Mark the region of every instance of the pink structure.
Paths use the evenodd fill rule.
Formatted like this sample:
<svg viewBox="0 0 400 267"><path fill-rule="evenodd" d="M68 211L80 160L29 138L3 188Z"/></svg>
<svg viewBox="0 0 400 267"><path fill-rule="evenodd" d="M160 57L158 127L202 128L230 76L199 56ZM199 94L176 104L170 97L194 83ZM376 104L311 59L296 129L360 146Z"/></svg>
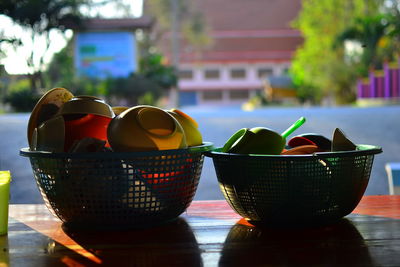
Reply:
<svg viewBox="0 0 400 267"><path fill-rule="evenodd" d="M369 78L360 80L358 81L357 86L358 92L357 90L358 99L365 98L383 98L387 99L400 98L400 58L398 63L385 63L383 70L378 71L374 70L370 70Z"/></svg>
<svg viewBox="0 0 400 267"><path fill-rule="evenodd" d="M369 79L360 79L358 82L357 89L358 87L358 97L363 96L361 97L368 98L369 98L371 94L370 95L371 91L370 86Z"/></svg>

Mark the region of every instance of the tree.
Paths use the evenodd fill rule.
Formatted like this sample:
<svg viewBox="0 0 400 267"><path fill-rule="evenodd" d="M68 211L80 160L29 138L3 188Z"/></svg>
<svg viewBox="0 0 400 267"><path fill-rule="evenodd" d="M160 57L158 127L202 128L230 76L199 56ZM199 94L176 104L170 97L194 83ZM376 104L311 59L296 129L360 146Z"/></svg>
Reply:
<svg viewBox="0 0 400 267"><path fill-rule="evenodd" d="M185 43L185 49L192 49L193 54L200 56L203 51L212 45L212 39L209 34L209 27L200 9L195 6L193 0L146 0L145 5L144 12L154 16L157 21L157 29L153 35L153 43L157 43L159 47L164 47L167 57L170 61L170 63L177 71L179 68L181 45ZM179 106L179 102L178 87L171 87L170 103L175 106ZM171 37L165 38L164 33L169 33ZM170 44L166 43L170 40Z"/></svg>
<svg viewBox="0 0 400 267"><path fill-rule="evenodd" d="M73 45L73 41L69 40L66 46L58 52L53 55L52 59L44 72L45 79L47 84L57 84L63 87L72 88L72 84L75 79L74 56Z"/></svg>
<svg viewBox="0 0 400 267"><path fill-rule="evenodd" d="M42 72L46 65L45 58L48 56L50 48L54 43L51 36L53 32L65 36L66 25L72 25L79 26L82 19L87 16L96 16L98 17L110 15L101 13L100 8L106 6L114 11L115 15L125 17L133 15L129 5L122 0L104 0L100 1L96 0L27 0L23 1L7 0L2 0L0 3L0 14L4 15L12 19L15 24L23 28L24 31L30 33L30 44L25 44L21 35L11 37L0 34L0 53L11 46L7 44L11 44L15 47L24 46L24 49L30 49L29 55L26 59L26 63L30 70L29 77L31 81L31 89L36 92L38 88L45 87ZM40 51L40 42L44 43L44 48ZM120 11L118 15L116 11Z"/></svg>
<svg viewBox="0 0 400 267"><path fill-rule="evenodd" d="M373 16L378 14L383 1L377 0L304 0L302 9L293 26L302 32L304 39L304 44L297 50L292 63L292 67L290 71L295 83L298 88L300 96L315 103L319 103L324 97L330 96L334 97L338 103L342 103L351 102L355 97L355 92L353 84L357 76L352 62L346 61L345 51L343 46L339 46L335 45L338 37L347 27L350 22L357 17L362 17Z"/></svg>
<svg viewBox="0 0 400 267"><path fill-rule="evenodd" d="M359 55L354 62L360 76L367 77L369 74L370 69L381 69L383 66L383 62L388 61L395 60L400 50L400 7L397 1L386 1L380 12L382 12L376 15L359 17L354 18L353 22L338 36L338 42L342 45L351 42L353 46L358 45ZM390 2L394 3L390 6Z"/></svg>
<svg viewBox="0 0 400 267"><path fill-rule="evenodd" d="M145 77L157 83L160 87L164 89L168 89L177 85L177 80L178 78L175 70L173 67L163 64L163 56L158 53L148 53L140 59L139 72Z"/></svg>
<svg viewBox="0 0 400 267"><path fill-rule="evenodd" d="M4 0L0 2L0 13L11 18L13 22L22 27L24 30L29 32L31 41L29 56L26 58L26 62L31 71L29 75L31 83L31 87L35 92L39 87L44 87L44 83L42 73L45 63L44 59L52 44L51 37L51 32L65 33L65 28L63 25L67 22L79 23L80 19L82 15L79 10L81 6L90 2L83 0L38 0L22 1ZM18 40L20 45L25 45L25 49L28 49L20 35L13 38ZM38 50L40 40L44 40L45 45L42 52Z"/></svg>
<svg viewBox="0 0 400 267"><path fill-rule="evenodd" d="M21 45L22 44L20 40L15 38L12 38L5 36L4 32L0 32L0 48L1 48L2 45L7 45L12 47L15 48ZM5 57L6 53L2 50L0 49L0 59L4 57Z"/></svg>
<svg viewBox="0 0 400 267"><path fill-rule="evenodd" d="M349 27L344 30L338 37L338 41L342 42L349 41L349 40L358 43L362 47L360 75L367 76L370 68L380 68L382 61L378 55L378 44L387 33L387 29L389 25L389 21L387 17L383 14L367 17L359 17L355 18L353 24Z"/></svg>
<svg viewBox="0 0 400 267"><path fill-rule="evenodd" d="M387 34L381 38L381 46L378 52L379 56L385 60L385 61L398 59L397 58L400 54L400 0L388 0L385 5L384 14L386 14L385 20L386 18L389 24L387 30Z"/></svg>
<svg viewBox="0 0 400 267"><path fill-rule="evenodd" d="M177 5L176 13L178 22L178 30L181 37L181 41L184 41L191 45L193 49L196 53L201 53L201 51L212 45L212 40L209 34L210 29L208 24L200 10L194 5L192 0L175 0ZM172 19L173 15L173 6L171 0L147 0L144 11L145 12L156 17L158 30L154 38L153 42L160 42L164 33L173 31L173 23Z"/></svg>
<svg viewBox="0 0 400 267"><path fill-rule="evenodd" d="M140 104L155 104L156 100L162 95L162 89L160 85L155 81L147 78L143 75L139 73L136 73L126 78L110 78L105 80L105 88L107 88L108 102L115 105L120 105L122 99L123 103L122 104L126 106L132 106ZM150 97L153 101L153 103L145 102L147 103L141 103L140 100L149 99Z"/></svg>
<svg viewBox="0 0 400 267"><path fill-rule="evenodd" d="M121 100L125 101L124 105L149 104L155 104L165 91L173 86L176 86L177 80L177 76L174 68L163 63L163 55L156 53L151 53L147 51L141 51L145 54L140 59L138 72L126 78L114 78L110 77L106 79L95 79L87 77L80 77L76 75L73 64L73 50L72 41L70 41L67 46L53 56L53 58L44 74L50 83L59 87L64 87L69 89L72 93L77 94L95 95L108 98L108 102L114 105L120 105Z"/></svg>

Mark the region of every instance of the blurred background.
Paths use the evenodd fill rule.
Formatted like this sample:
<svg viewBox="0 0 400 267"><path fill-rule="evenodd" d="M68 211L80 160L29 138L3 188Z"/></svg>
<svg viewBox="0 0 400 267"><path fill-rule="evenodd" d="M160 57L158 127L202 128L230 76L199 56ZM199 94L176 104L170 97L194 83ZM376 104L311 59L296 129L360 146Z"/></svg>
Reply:
<svg viewBox="0 0 400 267"><path fill-rule="evenodd" d="M204 140L221 146L237 129L264 126L281 132L301 116L306 116L307 122L297 133L313 132L331 137L335 128L341 128L353 142L382 146L384 152L376 157L367 194L389 194L385 163L400 161L400 0L144 0L81 0L9 1L5 0L0 2L0 169L12 171L11 203L40 203L42 200L36 187L28 159L19 156L19 149L27 146L26 129L30 112L40 97L52 87L65 87L75 95L91 95L100 97L113 106L155 105L164 108L178 107L191 116L199 123ZM222 199L212 162L206 158L196 199Z"/></svg>

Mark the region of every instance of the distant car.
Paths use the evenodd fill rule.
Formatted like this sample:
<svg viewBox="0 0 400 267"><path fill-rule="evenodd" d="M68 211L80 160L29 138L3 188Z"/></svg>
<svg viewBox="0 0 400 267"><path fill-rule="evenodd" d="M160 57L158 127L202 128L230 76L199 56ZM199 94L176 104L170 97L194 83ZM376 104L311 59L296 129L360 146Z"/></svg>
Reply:
<svg viewBox="0 0 400 267"><path fill-rule="evenodd" d="M274 76L269 76L264 79L263 83L264 91L266 98L269 102L297 102L297 92L291 78L287 75L272 75Z"/></svg>

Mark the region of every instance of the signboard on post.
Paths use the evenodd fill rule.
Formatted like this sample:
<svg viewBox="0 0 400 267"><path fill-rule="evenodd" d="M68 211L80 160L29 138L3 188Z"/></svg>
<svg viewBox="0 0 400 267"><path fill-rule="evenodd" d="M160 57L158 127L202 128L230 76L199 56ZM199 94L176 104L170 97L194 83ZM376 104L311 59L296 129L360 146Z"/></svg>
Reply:
<svg viewBox="0 0 400 267"><path fill-rule="evenodd" d="M78 32L75 41L75 67L80 75L96 78L119 77L127 77L137 70L136 42L134 33L121 31L122 32Z"/></svg>

